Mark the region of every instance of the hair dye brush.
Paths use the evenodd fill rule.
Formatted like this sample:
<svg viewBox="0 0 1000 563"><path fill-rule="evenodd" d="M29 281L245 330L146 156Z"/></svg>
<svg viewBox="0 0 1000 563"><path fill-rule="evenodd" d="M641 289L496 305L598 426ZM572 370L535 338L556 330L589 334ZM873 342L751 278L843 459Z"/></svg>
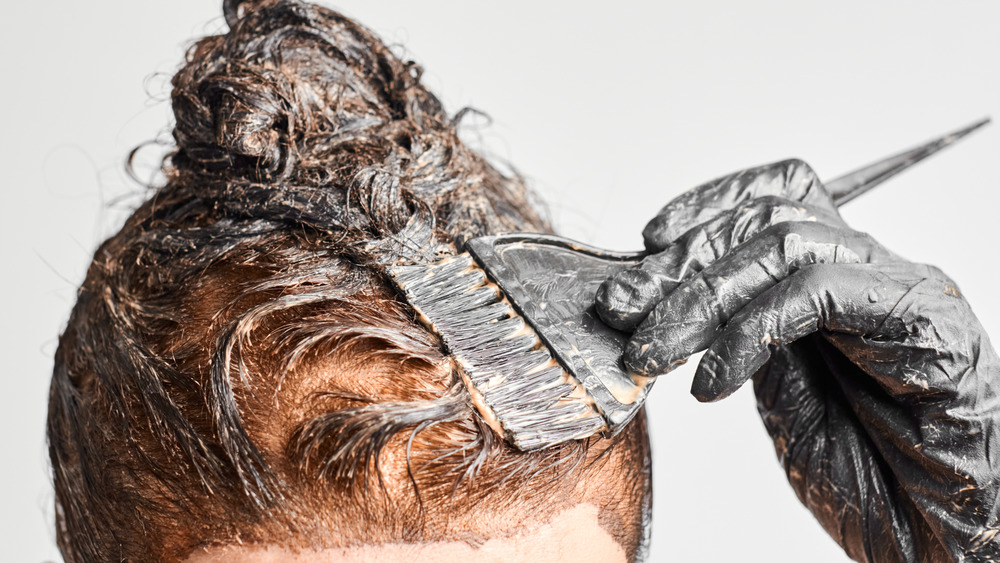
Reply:
<svg viewBox="0 0 1000 563"><path fill-rule="evenodd" d="M426 325L439 335L458 364L463 378L482 418L505 439L520 450L532 450L598 434L614 435L634 417L644 403L654 378L634 376L624 371L620 358L629 335L611 328L601 321L594 310L595 293L603 282L618 271L637 265L647 254L604 251L556 236L537 234L510 234L481 237L466 242L466 252L426 264L389 266L387 271ZM842 205L987 123L988 118L965 128L867 166L824 184L836 203Z"/></svg>

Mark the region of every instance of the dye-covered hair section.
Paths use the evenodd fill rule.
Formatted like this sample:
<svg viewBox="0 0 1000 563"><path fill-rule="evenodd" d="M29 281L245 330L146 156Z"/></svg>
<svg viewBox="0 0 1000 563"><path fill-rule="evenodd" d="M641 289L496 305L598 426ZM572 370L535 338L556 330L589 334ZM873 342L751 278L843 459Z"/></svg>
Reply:
<svg viewBox="0 0 1000 563"><path fill-rule="evenodd" d="M637 552L649 496L648 444L642 416L614 440L596 438L528 454L510 448L482 423L438 338L424 328L382 273L386 260L418 261L460 251L469 237L508 231L549 231L520 177L500 172L458 140L455 121L420 83L420 67L397 57L370 31L332 10L292 0L225 3L230 32L197 41L173 80L174 150L163 164L167 181L96 252L57 350L50 394L48 434L56 496L56 536L66 561L174 561L206 545L255 542L314 547L375 542L455 540L475 542L541 521L566 506L585 501L601 507L601 523L632 553Z"/></svg>

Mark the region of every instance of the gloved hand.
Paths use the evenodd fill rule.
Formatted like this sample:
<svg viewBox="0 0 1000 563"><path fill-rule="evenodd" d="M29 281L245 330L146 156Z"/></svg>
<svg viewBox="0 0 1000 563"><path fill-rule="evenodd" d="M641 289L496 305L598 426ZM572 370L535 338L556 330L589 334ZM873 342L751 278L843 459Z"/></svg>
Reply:
<svg viewBox="0 0 1000 563"><path fill-rule="evenodd" d="M622 360L634 374L663 375L698 351L706 350L693 380L692 393L702 402L723 399L752 377L759 410L792 487L829 533L853 559L866 562L999 561L998 492L1000 488L1000 362L988 338L955 283L935 267L907 262L845 224L825 190L808 165L794 160L747 170L695 188L667 205L643 232L650 255L642 264L607 281L597 295L597 309L608 324L633 333Z"/></svg>

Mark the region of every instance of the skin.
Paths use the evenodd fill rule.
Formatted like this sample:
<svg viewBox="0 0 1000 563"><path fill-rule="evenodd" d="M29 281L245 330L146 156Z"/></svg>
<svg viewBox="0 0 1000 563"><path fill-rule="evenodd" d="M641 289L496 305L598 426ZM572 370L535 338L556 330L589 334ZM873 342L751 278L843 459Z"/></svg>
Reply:
<svg viewBox="0 0 1000 563"><path fill-rule="evenodd" d="M366 545L347 548L334 547L318 550L295 550L279 545L231 545L210 547L197 551L185 559L185 563L224 563L240 561L248 563L412 563L416 561L474 561L478 563L520 563L558 561L621 563L626 561L625 552L609 533L600 526L598 520L599 509L591 503L581 503L556 515L545 525L508 537L490 539L478 547L459 541L420 543Z"/></svg>

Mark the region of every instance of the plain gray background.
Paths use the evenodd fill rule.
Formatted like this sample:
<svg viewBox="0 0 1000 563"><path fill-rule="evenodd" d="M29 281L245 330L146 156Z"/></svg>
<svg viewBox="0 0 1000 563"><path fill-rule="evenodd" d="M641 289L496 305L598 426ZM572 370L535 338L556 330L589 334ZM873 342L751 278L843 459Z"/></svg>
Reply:
<svg viewBox="0 0 1000 563"><path fill-rule="evenodd" d="M995 0L794 2L441 2L343 0L334 6L363 22L425 66L425 80L452 112L470 104L491 114L493 126L468 130L470 142L522 170L547 202L562 234L622 251L641 248L641 228L660 205L685 189L735 169L795 156L805 158L826 178L990 114L1000 119L1000 3ZM6 361L0 409L3 444L0 560L14 561L56 560L44 425L52 353L96 244L111 233L143 194L123 173L123 160L130 148L169 131L168 82L191 38L225 30L219 1L177 0L154 2L7 2L0 23L2 53L0 159L2 173L3 355ZM847 559L795 499L775 459L747 388L719 404L701 405L687 394L693 365L662 378L648 403L655 459L655 512L651 561L704 561L839 562ZM1000 339L1000 307L996 299L1000 126L994 125L845 208L847 220L910 259L937 264L958 281L989 332ZM140 160L147 174L155 149Z"/></svg>

